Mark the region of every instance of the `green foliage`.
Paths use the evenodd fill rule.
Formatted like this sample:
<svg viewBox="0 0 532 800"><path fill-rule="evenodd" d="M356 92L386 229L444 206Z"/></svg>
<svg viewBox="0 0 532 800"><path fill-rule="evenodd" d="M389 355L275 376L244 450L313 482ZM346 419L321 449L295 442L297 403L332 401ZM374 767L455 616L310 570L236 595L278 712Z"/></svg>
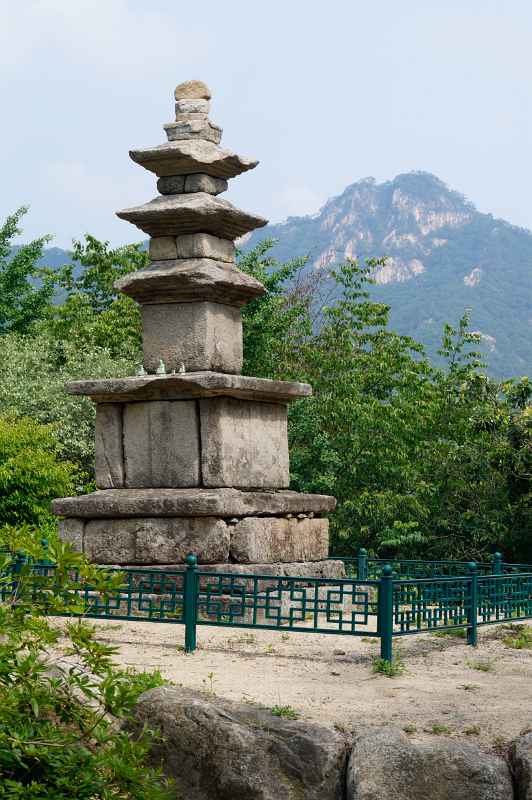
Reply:
<svg viewBox="0 0 532 800"><path fill-rule="evenodd" d="M87 234L84 242L74 241L72 254L73 262L63 267L59 274L59 287L66 295L64 303L49 308L45 327L57 341L71 340L77 343L78 348L87 347L106 348L114 357L125 358L140 357L141 343L141 325L139 307L135 302L123 295L118 296L113 283L131 272L146 267L149 262L148 254L137 244L111 249L108 242L101 242Z"/></svg>
<svg viewBox="0 0 532 800"><path fill-rule="evenodd" d="M59 462L58 457L58 446L51 429L28 418L18 418L0 417L0 525L40 525L50 520L50 501L55 497L71 493L73 466L67 462Z"/></svg>
<svg viewBox="0 0 532 800"><path fill-rule="evenodd" d="M48 242L50 237L42 237L18 248L13 248L13 240L21 231L18 224L28 209L23 207L9 216L0 228L0 334L8 332L26 333L35 321L41 318L51 299L54 291L55 279L52 271L37 267L37 263L42 256L44 245Z"/></svg>
<svg viewBox="0 0 532 800"><path fill-rule="evenodd" d="M57 443L61 458L76 465L75 482L79 492L93 480L94 458L94 429L95 409L89 398L72 396L65 392L64 385L68 381L91 377L125 376L134 372L136 361L133 357L113 357L107 348L91 345L81 346L75 337L69 337L63 340L55 340L49 332L40 332L32 336L22 336L15 334L0 336L0 360L2 367L0 374L0 415L30 417L39 422L53 425L52 431Z"/></svg>
<svg viewBox="0 0 532 800"><path fill-rule="evenodd" d="M288 705L283 706L276 705L270 709L273 716L276 716L281 718L295 720L293 719L298 719L300 715L295 709Z"/></svg>
<svg viewBox="0 0 532 800"><path fill-rule="evenodd" d="M395 655L392 661L378 657L373 659L373 672L377 674L382 674L388 677L395 677L404 673L405 667L399 655Z"/></svg>
<svg viewBox="0 0 532 800"><path fill-rule="evenodd" d="M152 736L146 731L138 738L131 737L120 725L130 713L140 693L162 683L160 675L117 670L112 661L114 649L96 639L92 628L81 619L60 628L41 615L44 609L49 613L83 613L84 609L74 592L69 576L74 569L101 592L115 591L122 579L91 566L66 546L55 541L49 554L57 564L53 579L32 575L29 562L18 572L16 585L12 583L8 556L0 567L0 591L3 595L0 611L0 798L32 800L110 800L117 797L126 800L162 800L173 797L157 769L148 766L147 759Z"/></svg>
<svg viewBox="0 0 532 800"><path fill-rule="evenodd" d="M510 632L502 639L505 645L513 649L532 649L532 628L524 625L513 625L511 626L503 626Z"/></svg>

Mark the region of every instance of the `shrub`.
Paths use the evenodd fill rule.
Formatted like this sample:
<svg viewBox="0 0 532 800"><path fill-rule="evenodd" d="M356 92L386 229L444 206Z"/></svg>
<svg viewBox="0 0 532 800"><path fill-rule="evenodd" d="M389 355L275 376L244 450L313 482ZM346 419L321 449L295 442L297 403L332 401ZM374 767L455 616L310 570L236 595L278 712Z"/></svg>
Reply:
<svg viewBox="0 0 532 800"><path fill-rule="evenodd" d="M70 577L73 570L79 571L80 579L93 585L103 594L115 591L121 579L89 565L65 545L54 542L50 555L58 563L52 579L33 575L30 563L23 567L14 585L10 557L4 557L0 567L0 682L0 798L27 800L149 800L171 798L168 785L157 770L146 764L152 735L145 732L138 738L132 738L120 724L129 715L139 694L162 683L161 675L118 670L112 664L114 649L96 640L91 626L81 619L68 623L61 629L42 616L42 612L83 614L84 610L74 592Z"/></svg>
<svg viewBox="0 0 532 800"><path fill-rule="evenodd" d="M30 418L0 417L0 525L16 525L25 524L39 526L50 519L50 501L55 497L71 493L73 467L67 462L59 462L58 457L58 445L50 426L41 425Z"/></svg>

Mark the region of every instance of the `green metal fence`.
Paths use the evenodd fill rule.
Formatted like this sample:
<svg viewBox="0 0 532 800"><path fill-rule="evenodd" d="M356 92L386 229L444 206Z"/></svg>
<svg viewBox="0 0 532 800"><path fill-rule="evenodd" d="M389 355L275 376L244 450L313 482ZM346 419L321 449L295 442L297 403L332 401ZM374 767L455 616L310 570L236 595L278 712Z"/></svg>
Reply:
<svg viewBox="0 0 532 800"><path fill-rule="evenodd" d="M65 600L80 601L84 617L171 623L185 625L185 649L190 653L196 648L198 627L206 625L380 638L381 657L391 662L393 637L467 627L467 643L476 645L478 628L483 625L532 619L532 568L524 564L526 572L507 570L500 560L487 571L473 562L466 563L462 574L418 577L420 564L450 564L446 562L399 562L368 564L368 572L379 577L318 578L222 573L198 567L195 555L189 555L181 570L145 569L109 570L121 575L120 588L105 593L82 581L75 572L71 573ZM55 569L53 564L47 561L30 563L28 580L40 600L53 590ZM0 601L13 598L25 559L20 554L12 563L7 581L0 585ZM404 576L409 564L415 564L411 576Z"/></svg>

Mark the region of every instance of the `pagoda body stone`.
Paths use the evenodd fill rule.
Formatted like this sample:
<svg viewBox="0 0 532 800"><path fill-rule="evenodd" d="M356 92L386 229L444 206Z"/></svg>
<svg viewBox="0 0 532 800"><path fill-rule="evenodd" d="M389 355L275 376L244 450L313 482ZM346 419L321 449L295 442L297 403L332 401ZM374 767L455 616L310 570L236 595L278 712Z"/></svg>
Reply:
<svg viewBox="0 0 532 800"><path fill-rule="evenodd" d="M258 164L219 147L222 130L209 120L211 92L200 80L180 84L175 90L175 120L165 125L168 143L130 152L132 160L157 176L158 196L147 203L117 213L150 235L150 265L119 280L115 287L141 304L144 361L137 376L76 381L66 385L69 394L89 396L96 405L96 491L86 496L57 499L53 504L54 513L61 517L60 535L96 563L182 569L187 553L194 552L205 569L271 576L342 577L343 564L327 559L329 539L327 513L335 509L334 497L289 492L287 404L312 394L308 384L242 376L242 306L266 293L263 284L236 268L234 239L266 223L265 219L240 210L217 196L227 189L227 180Z"/></svg>

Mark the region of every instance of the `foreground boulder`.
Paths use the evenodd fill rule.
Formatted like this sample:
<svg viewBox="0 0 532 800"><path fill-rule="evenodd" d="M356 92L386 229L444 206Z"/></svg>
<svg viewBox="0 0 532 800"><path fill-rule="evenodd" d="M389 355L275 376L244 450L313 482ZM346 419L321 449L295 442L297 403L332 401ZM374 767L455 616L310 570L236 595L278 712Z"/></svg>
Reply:
<svg viewBox="0 0 532 800"><path fill-rule="evenodd" d="M189 800L343 800L345 787L345 771L348 741L334 729L300 721L281 719L267 710L248 705L233 703L177 687L159 687L142 694L137 706L135 727L147 726L160 732L163 739L154 745L153 758L162 762L165 773L176 781L176 797L185 797Z"/></svg>
<svg viewBox="0 0 532 800"><path fill-rule="evenodd" d="M510 761L513 769L516 791L516 800L532 800L532 731L516 740L512 745L510 749Z"/></svg>
<svg viewBox="0 0 532 800"><path fill-rule="evenodd" d="M511 800L513 796L512 781L508 766L502 758L484 752L474 745L441 738L433 739L429 742L417 743L410 741L405 734L395 728L381 728L368 733L357 739L349 760L347 774L347 800L438 800Z"/></svg>

